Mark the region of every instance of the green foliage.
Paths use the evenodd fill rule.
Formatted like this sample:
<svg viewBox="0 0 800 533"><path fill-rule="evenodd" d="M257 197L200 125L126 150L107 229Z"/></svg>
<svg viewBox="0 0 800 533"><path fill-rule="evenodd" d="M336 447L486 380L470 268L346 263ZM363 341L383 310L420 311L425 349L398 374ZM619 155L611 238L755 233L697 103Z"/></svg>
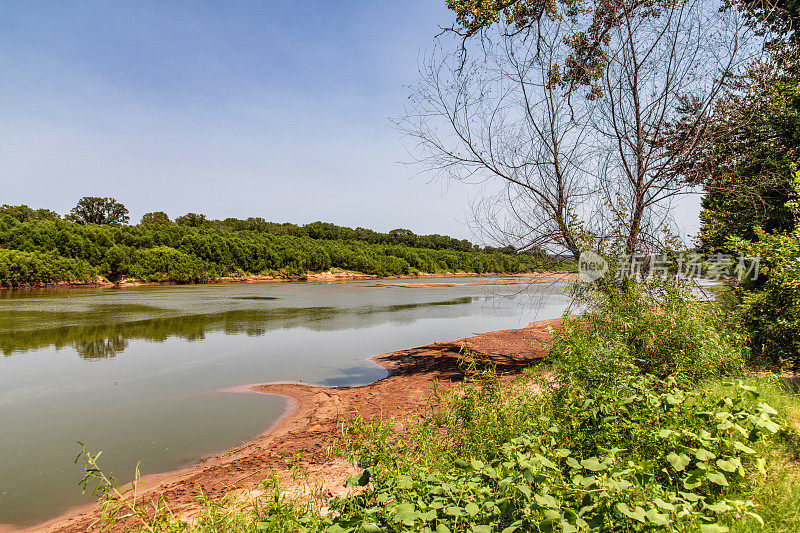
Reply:
<svg viewBox="0 0 800 533"><path fill-rule="evenodd" d="M304 277L307 272L320 272L334 268L383 276L424 272L434 273L457 272L527 272L544 268L568 268L572 265L550 264L546 259L524 254L514 255L489 249L464 251L445 249L414 248L406 245L371 244L362 240L332 240L305 236L279 235L260 231L227 229L207 221L199 227L148 223L135 226L81 225L59 220L35 220L21 223L11 216L0 217L0 247L27 252L37 252L85 262L95 271L112 279L131 277L150 281L197 282L227 275L268 274L290 277ZM0 284L7 285L34 282L18 275L13 278L0 278Z"/></svg>
<svg viewBox="0 0 800 533"><path fill-rule="evenodd" d="M761 273L766 277L764 283L757 286L750 285L740 289L741 301L739 309L744 325L750 333L751 349L756 362L772 366L800 368L800 234L796 231L789 234L768 234L759 230L755 243L737 239L730 240L731 246L748 255L761 255Z"/></svg>
<svg viewBox="0 0 800 533"><path fill-rule="evenodd" d="M797 27L800 20L800 4L795 0L778 0L767 3L760 0L727 0L726 7L737 6L757 34L766 36L766 56L752 66L716 104L715 116L709 125L706 145L699 152L693 174L704 184L701 241L707 249L714 250L726 247L730 237L752 240L757 239L757 228L770 232L791 232L797 225L785 203L793 194L791 174L794 163L799 160L800 134L800 66L797 61L798 41Z"/></svg>
<svg viewBox="0 0 800 533"><path fill-rule="evenodd" d="M692 171L704 184L703 210L701 214L701 240L705 248L712 251L726 248L728 238L732 236L752 240L756 238L756 227L768 232L786 232L794 229L794 220L785 204L793 192L791 175L792 165L800 159L800 79L792 69L770 63L756 65L734 90L718 103L716 117L709 129L708 143L701 152L695 167Z"/></svg>
<svg viewBox="0 0 800 533"><path fill-rule="evenodd" d="M745 343L744 335L726 317L722 309L692 299L687 287L655 278L641 283L630 282L621 285L603 280L596 282L593 292L584 296L585 314L565 324L557 336L551 353L562 372L570 378L599 386L611 385L619 376L637 373L652 374L659 377L674 376L683 381L696 382L716 376L738 374L744 370L743 350Z"/></svg>
<svg viewBox="0 0 800 533"><path fill-rule="evenodd" d="M95 276L94 270L85 260L65 258L53 253L45 253L37 251L29 252L14 250L8 250L0 248L0 285L15 286L30 284L44 284L64 281L71 282L84 282L91 281Z"/></svg>
<svg viewBox="0 0 800 533"><path fill-rule="evenodd" d="M209 223L204 214L188 213L184 215L176 218L175 223L182 226L195 227L201 227Z"/></svg>
<svg viewBox="0 0 800 533"><path fill-rule="evenodd" d="M581 27L563 36L564 43L569 46L570 52L561 64L554 65L552 75L555 80L572 89L583 86L591 87L590 98L600 96L604 69L611 60L609 52L610 36L632 16L642 20L659 17L676 4L661 0L624 2L573 0L447 0L447 5L455 14L456 23L450 29L465 41L472 36L484 36L490 27L504 23L503 33L536 35L545 19L558 20L581 21Z"/></svg>
<svg viewBox="0 0 800 533"><path fill-rule="evenodd" d="M166 213L161 211L153 212L146 213L142 216L140 224L161 224L168 225L173 224L169 217Z"/></svg>
<svg viewBox="0 0 800 533"><path fill-rule="evenodd" d="M125 206L113 198L105 197L83 197L66 218L69 220L78 224L121 225L127 224L129 220L128 211Z"/></svg>
<svg viewBox="0 0 800 533"><path fill-rule="evenodd" d="M130 273L134 278L147 281L170 281L180 283L198 282L216 276L215 268L198 258L167 246L160 246L135 252L134 257L135 261L130 268Z"/></svg>
<svg viewBox="0 0 800 533"><path fill-rule="evenodd" d="M552 397L552 413L538 417L535 430L515 437L494 449L486 459L459 457L449 465L419 466L413 459L398 468L383 470L380 463L352 482L371 485L370 490L332 505L340 513L328 531L360 531L373 526L379 531L634 531L670 527L682 530L699 527L710 530L726 515L752 514L752 503L737 499L733 492L744 482L746 471L764 466L755 448L780 428L772 419L774 411L758 399L757 392L741 384L729 389L717 402L698 397L673 381L644 376L631 378L616 392L567 386L568 390Z"/></svg>
<svg viewBox="0 0 800 533"><path fill-rule="evenodd" d="M12 205L4 204L0 207L0 218L4 215L8 215L13 217L19 221L24 222L32 220L38 220L59 219L60 215L48 209L33 209L24 204L16 206Z"/></svg>
<svg viewBox="0 0 800 533"><path fill-rule="evenodd" d="M789 233L768 233L757 227L755 241L749 241L736 237L729 238L728 245L742 254L761 257L759 279L749 280L737 289L740 300L738 310L743 324L749 333L752 354L756 363L777 367L787 367L800 368L800 227ZM784 205L795 221L800 217L800 208L797 201L800 196L800 172L794 172L793 193Z"/></svg>

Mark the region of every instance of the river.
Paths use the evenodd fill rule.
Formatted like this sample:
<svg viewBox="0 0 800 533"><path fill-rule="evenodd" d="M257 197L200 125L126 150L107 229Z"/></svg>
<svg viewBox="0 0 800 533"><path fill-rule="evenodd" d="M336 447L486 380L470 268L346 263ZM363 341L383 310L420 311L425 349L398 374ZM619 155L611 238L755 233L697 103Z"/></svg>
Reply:
<svg viewBox="0 0 800 533"><path fill-rule="evenodd" d="M385 377L387 371L367 359L372 355L494 330L521 327L534 320L560 317L568 303L562 284L426 286L426 282L475 283L478 278L449 279L403 280L403 288L394 280L323 283L274 283L0 292L0 466L0 524L30 525L53 517L73 506L89 502L78 487L83 465L73 463L81 440L91 451L103 450L101 464L122 482L130 481L138 460L143 474L170 470L191 464L202 456L230 448L261 433L279 418L286 407L285 398L241 392L240 385L276 381L298 381L329 386L363 385Z"/></svg>

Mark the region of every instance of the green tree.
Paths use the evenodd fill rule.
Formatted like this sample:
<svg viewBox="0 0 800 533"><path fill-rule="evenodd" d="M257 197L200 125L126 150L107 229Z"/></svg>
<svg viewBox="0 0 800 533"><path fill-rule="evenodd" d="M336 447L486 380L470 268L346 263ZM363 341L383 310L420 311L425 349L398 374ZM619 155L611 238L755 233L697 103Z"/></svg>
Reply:
<svg viewBox="0 0 800 533"><path fill-rule="evenodd" d="M206 225L209 223L206 218L205 214L188 213L184 215L176 218L175 221L176 224L181 226L196 227L201 227Z"/></svg>
<svg viewBox="0 0 800 533"><path fill-rule="evenodd" d="M9 215L21 222L26 222L32 220L47 220L60 219L60 215L57 213L48 209L33 209L26 205L13 205L3 204L0 208L0 216L5 215Z"/></svg>
<svg viewBox="0 0 800 533"><path fill-rule="evenodd" d="M740 297L739 311L742 322L750 336L751 352L758 362L783 367L800 368L800 267L800 227L795 226L792 231L767 233L760 228L755 228L756 240L750 241L736 236L730 237L727 246L735 251L762 258L758 278L745 280L744 286L737 288ZM800 172L794 172L791 177L792 191L785 206L788 216L796 222L800 217Z"/></svg>
<svg viewBox="0 0 800 533"><path fill-rule="evenodd" d="M794 220L785 206L792 192L790 175L793 163L800 159L800 84L796 76L779 67L762 64L752 71L743 82L740 92L730 95L719 105L719 116L712 125L710 142L696 171L702 172L705 193L701 218L701 239L705 249L714 250L724 247L728 237L735 236L747 239L755 239L757 226L767 232L785 232L793 230Z"/></svg>
<svg viewBox="0 0 800 533"><path fill-rule="evenodd" d="M159 211L157 212L152 212L144 214L141 219L140 224L153 224L168 225L173 224L169 217L165 212Z"/></svg>
<svg viewBox="0 0 800 533"><path fill-rule="evenodd" d="M122 203L117 202L114 198L106 197L83 197L65 219L83 225L89 224L108 225L122 225L127 224L129 220L128 211Z"/></svg>
<svg viewBox="0 0 800 533"><path fill-rule="evenodd" d="M713 115L703 125L701 146L680 170L690 182L702 184L705 193L701 218L701 243L708 252L726 248L729 236L752 240L757 238L757 227L767 233L793 231L794 219L785 206L793 192L791 176L794 163L800 160L800 57L795 27L800 21L800 5L792 0L764 3L760 0L741 0L736 2L742 9L749 23L760 34L768 37L764 44L767 53L732 84L716 103ZM691 129L686 123L677 125L676 153ZM684 99L684 112L688 117L698 113L697 105L689 99Z"/></svg>

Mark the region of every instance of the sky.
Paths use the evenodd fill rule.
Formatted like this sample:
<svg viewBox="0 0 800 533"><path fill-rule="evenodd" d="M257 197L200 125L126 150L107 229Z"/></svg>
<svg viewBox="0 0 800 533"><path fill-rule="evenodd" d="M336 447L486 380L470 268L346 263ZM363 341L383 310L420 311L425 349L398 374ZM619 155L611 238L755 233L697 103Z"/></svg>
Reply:
<svg viewBox="0 0 800 533"><path fill-rule="evenodd" d="M409 163L413 144L392 127L390 118L400 116L415 81L419 56L432 48L439 27L453 22L444 0L302 1L168 2L46 1L19 0L0 3L0 203L45 207L66 214L82 196L111 196L127 205L134 223L147 211L165 211L173 218L189 212L205 213L209 218L252 217L302 224L318 220L385 231L401 226L422 234L437 233L472 239L466 223L469 196L477 192L468 185L440 182ZM688 200L679 210L679 220L687 232L696 230L697 200Z"/></svg>

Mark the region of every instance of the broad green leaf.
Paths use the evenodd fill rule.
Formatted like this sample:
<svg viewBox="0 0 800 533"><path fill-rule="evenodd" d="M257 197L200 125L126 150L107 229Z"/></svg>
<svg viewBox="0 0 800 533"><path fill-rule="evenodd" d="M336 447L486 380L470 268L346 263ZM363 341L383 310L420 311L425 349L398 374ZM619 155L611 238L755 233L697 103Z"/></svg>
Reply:
<svg viewBox="0 0 800 533"><path fill-rule="evenodd" d="M649 509L645 514L646 518L652 523L659 526L667 525L670 521L666 515L659 513L654 509Z"/></svg>
<svg viewBox="0 0 800 533"><path fill-rule="evenodd" d="M477 470L481 470L484 468L485 464L481 461L474 458L470 460L470 464L473 469Z"/></svg>
<svg viewBox="0 0 800 533"><path fill-rule="evenodd" d="M750 516L756 520L763 526L764 524L763 518L759 515L755 513L749 511L745 511L744 513L749 516Z"/></svg>
<svg viewBox="0 0 800 533"><path fill-rule="evenodd" d="M668 403L672 405L678 405L682 403L685 399L683 395L680 391L676 391L676 395L671 393L666 394L665 398Z"/></svg>
<svg viewBox="0 0 800 533"><path fill-rule="evenodd" d="M690 458L684 453L677 454L674 452L669 453L666 458L672 466L676 471L683 471L690 462Z"/></svg>
<svg viewBox="0 0 800 533"><path fill-rule="evenodd" d="M414 504L406 502L397 505L394 516L394 520L402 523L407 526L411 526L418 515L415 508Z"/></svg>
<svg viewBox="0 0 800 533"><path fill-rule="evenodd" d="M580 461L580 465L584 468L591 471L602 471L607 469L608 465L599 461L596 457L592 457Z"/></svg>
<svg viewBox="0 0 800 533"><path fill-rule="evenodd" d="M761 474L765 474L766 472L765 466L766 464L766 460L762 457L758 457L755 459L755 463L757 468Z"/></svg>
<svg viewBox="0 0 800 533"><path fill-rule="evenodd" d="M420 517L423 521L428 522L432 521L437 518L438 514L435 508L421 514Z"/></svg>
<svg viewBox="0 0 800 533"><path fill-rule="evenodd" d="M696 494L687 492L679 491L679 493L685 500L695 502L699 501L703 497Z"/></svg>
<svg viewBox="0 0 800 533"><path fill-rule="evenodd" d="M732 457L724 459L718 459L715 464L722 470L728 472L733 472L737 470L740 464L739 459Z"/></svg>
<svg viewBox="0 0 800 533"><path fill-rule="evenodd" d="M548 509L543 512L545 519L551 519L560 520L561 518L561 513L557 510L552 509Z"/></svg>
<svg viewBox="0 0 800 533"><path fill-rule="evenodd" d="M706 474L707 479L713 483L722 486L728 486L729 484L727 478L720 472L710 472Z"/></svg>
<svg viewBox="0 0 800 533"><path fill-rule="evenodd" d="M738 441L734 441L734 447L738 450L746 454L755 454L756 452L755 450L749 447Z"/></svg>
<svg viewBox="0 0 800 533"><path fill-rule="evenodd" d="M534 459L538 461L541 465L547 468L558 470L558 468L555 464L545 457L539 454L534 455Z"/></svg>
<svg viewBox="0 0 800 533"><path fill-rule="evenodd" d="M449 506L444 509L444 512L450 516L461 517L465 516L466 514L465 510L463 508L455 506Z"/></svg>
<svg viewBox="0 0 800 533"><path fill-rule="evenodd" d="M660 508L669 511L673 512L677 509L675 505L664 501L660 498L656 498L656 499L652 501Z"/></svg>
<svg viewBox="0 0 800 533"><path fill-rule="evenodd" d="M700 461L708 461L715 458L716 456L715 454L703 448L699 448L695 453L695 457Z"/></svg>
<svg viewBox="0 0 800 533"><path fill-rule="evenodd" d="M491 533L492 529L491 526L487 525L473 525L471 529L472 533Z"/></svg>
<svg viewBox="0 0 800 533"><path fill-rule="evenodd" d="M541 521L538 525L540 531L545 532L550 532L555 531L555 526L560 524L561 521L560 518L546 518Z"/></svg>
<svg viewBox="0 0 800 533"><path fill-rule="evenodd" d="M468 502L464 508L464 509L468 515L473 516L477 515L480 510L479 506L473 502Z"/></svg>
<svg viewBox="0 0 800 533"><path fill-rule="evenodd" d="M780 428L780 426L776 423L771 420L767 419L762 419L760 426L766 429L772 433L777 433L777 432Z"/></svg>
<svg viewBox="0 0 800 533"><path fill-rule="evenodd" d="M618 503L616 506L617 510L626 516L630 518L638 521L644 524L646 519L644 509L638 505L634 510L631 510L627 504L623 503Z"/></svg>
<svg viewBox="0 0 800 533"><path fill-rule="evenodd" d="M720 513L733 509L723 501L718 502L710 505L706 503L702 506L705 508L713 512Z"/></svg>
<svg viewBox="0 0 800 533"><path fill-rule="evenodd" d="M535 494L534 497L536 503L543 507L554 508L560 508L558 501L550 495L540 494Z"/></svg>
<svg viewBox="0 0 800 533"><path fill-rule="evenodd" d="M606 486L612 489L621 491L630 488L633 484L625 480L618 480L608 479L605 484Z"/></svg>
<svg viewBox="0 0 800 533"><path fill-rule="evenodd" d="M761 401L758 405L759 410L764 413L771 415L777 415L778 413L776 410L766 403Z"/></svg>

